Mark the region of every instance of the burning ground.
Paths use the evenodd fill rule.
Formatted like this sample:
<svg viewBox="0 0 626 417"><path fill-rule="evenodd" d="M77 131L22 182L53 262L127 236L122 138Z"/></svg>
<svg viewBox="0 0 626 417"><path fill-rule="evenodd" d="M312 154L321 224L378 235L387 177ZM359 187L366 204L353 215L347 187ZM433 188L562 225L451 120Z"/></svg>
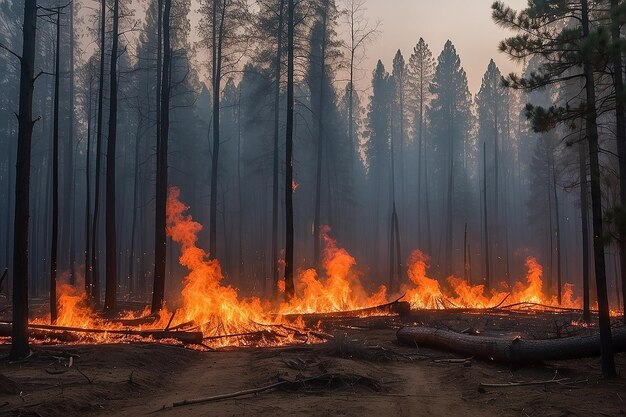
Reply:
<svg viewBox="0 0 626 417"><path fill-rule="evenodd" d="M421 311L404 318L392 317L338 318L323 320L320 329L334 335L334 339L322 344L272 348L243 348L203 352L155 343L142 343L38 347L34 356L22 364L1 364L0 412L17 416L93 415L128 416L147 415L158 410L157 415L301 415L445 415L506 416L619 415L626 411L624 379L609 381L599 380L600 367L598 358L543 363L518 369L449 354L431 349L400 346L395 343L395 329L404 324L418 323L461 331L467 328L477 329L487 334L544 338L576 334L583 329L572 324L578 317L577 313L526 312L467 314L449 312ZM172 403L268 386L285 381L283 385L259 394L173 408ZM499 384L514 381L551 381L562 381L537 385L479 389L479 384ZM623 370L626 366L626 355L616 355L618 366Z"/></svg>
<svg viewBox="0 0 626 417"><path fill-rule="evenodd" d="M565 284L562 303L544 295L541 265L533 258L527 258L527 275L516 283L488 291L482 287L453 276L442 282L428 277L428 256L416 249L408 259L407 280L399 294L388 294L384 285L370 292L362 283L356 260L332 238L327 227L322 234L325 245L322 271L301 270L296 282L297 296L289 302L278 304L258 298L242 297L237 289L225 284L220 264L196 244L202 226L193 220L173 187L168 198L168 235L181 246L180 263L188 269L179 304L168 305L157 314L130 306L127 312L115 319L100 317L77 286L59 286L59 318L53 326L46 314L37 314L30 323L35 353L23 363L1 365L0 411L15 415L143 415L159 409L165 415L283 414L303 413L324 414L386 414L392 409L399 415L414 415L416 410L433 415L569 415L575 412L614 415L625 410L624 381L600 381L597 359L541 363L517 369L416 346L398 346L395 333L401 326L420 325L459 332L508 338L549 339L593 333L595 327L581 322L580 300L575 297L573 287ZM215 404L215 398L193 405L184 401L221 395L228 397ZM514 381L531 381L532 385L499 386ZM626 357L617 355L619 365L624 368ZM597 403L584 400L585 396L599 399Z"/></svg>

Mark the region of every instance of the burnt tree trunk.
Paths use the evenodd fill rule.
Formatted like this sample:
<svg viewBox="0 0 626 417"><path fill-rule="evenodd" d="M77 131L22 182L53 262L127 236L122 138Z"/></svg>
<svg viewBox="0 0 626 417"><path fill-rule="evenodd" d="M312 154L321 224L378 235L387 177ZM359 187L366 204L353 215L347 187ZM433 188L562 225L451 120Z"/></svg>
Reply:
<svg viewBox="0 0 626 417"><path fill-rule="evenodd" d="M86 164L85 175L86 194L85 203L85 224L84 226L85 240L84 259L85 293L89 295L92 285L92 278L90 260L90 243L91 195L91 180L90 182L91 167L90 163L91 159L91 142L92 120L92 84L90 79L88 97L87 121L86 150L85 160Z"/></svg>
<svg viewBox="0 0 626 417"><path fill-rule="evenodd" d="M283 44L284 12L284 6L285 0L280 0L279 18L277 34L277 47L274 79L275 77L274 96L274 126L273 159L272 210L272 281L274 296L277 295L278 282L279 278L278 261L279 251L278 247L279 187L279 126L280 96L280 85L282 64Z"/></svg>
<svg viewBox="0 0 626 417"><path fill-rule="evenodd" d="M326 65L327 22L328 4L329 3L325 2L323 11L322 22L322 34L320 60L320 75L319 104L317 122L317 145L315 205L313 231L314 246L313 267L319 271L320 263L320 235L321 201L322 166L324 147L324 88Z"/></svg>
<svg viewBox="0 0 626 417"><path fill-rule="evenodd" d="M477 358L483 360L516 365L530 364L547 360L560 360L575 359L595 356L601 353L600 344L601 335L595 334L588 334L579 336L542 340L515 338L482 336L459 333L452 331L426 327L403 327L397 333L398 342L412 346L437 348ZM613 339L616 351L626 351L626 327L616 329Z"/></svg>
<svg viewBox="0 0 626 417"><path fill-rule="evenodd" d="M217 192L219 161L220 139L220 104L222 53L223 35L227 1L223 0L221 7L221 13L218 29L217 8L218 0L213 0L212 21L212 60L213 66L212 73L213 95L213 141L212 158L211 175L209 243L209 256L212 260L216 258L217 222Z"/></svg>
<svg viewBox="0 0 626 417"><path fill-rule="evenodd" d="M52 160L52 219L50 257L50 314L52 323L56 322L57 316L56 282L58 258L58 248L59 208L59 94L60 72L60 56L61 8L56 10L57 15L56 26L56 40L54 86L53 133Z"/></svg>
<svg viewBox="0 0 626 417"><path fill-rule="evenodd" d="M37 12L37 0L25 0L24 7L22 55L20 59L20 84L18 126L18 142L16 172L15 209L13 253L13 310L12 343L9 357L13 360L19 360L29 355L30 351L28 340L28 247L29 225L29 202L31 155L32 132L34 123L32 116L32 104L34 84L34 77Z"/></svg>
<svg viewBox="0 0 626 417"><path fill-rule="evenodd" d="M75 192L74 148L74 112L75 112L74 99L75 90L74 79L74 2L66 6L69 7L69 36L70 40L69 51L69 99L68 129L67 140L65 144L64 165L64 185L63 189L64 193L65 206L63 214L63 235L61 241L68 246L61 248L67 252L70 272L70 284L75 285L75 253L74 249L75 241L74 237L75 223L73 220L75 204Z"/></svg>
<svg viewBox="0 0 626 417"><path fill-rule="evenodd" d="M595 88L595 82L592 64L589 58L584 58L584 72L586 83L585 87L586 93L586 134L589 145L590 163L591 202L592 208L593 238L594 257L600 333L600 338L602 349L602 371L605 376L616 376L615 362L613 354L606 275L602 204L601 175L600 168ZM581 0L583 34L585 38L589 37L589 23L588 0Z"/></svg>
<svg viewBox="0 0 626 417"><path fill-rule="evenodd" d="M113 25L110 72L110 108L108 128L107 159L106 186L106 216L105 223L106 253L105 274L106 286L104 310L108 314L116 312L117 271L116 213L116 202L115 165L117 134L118 81L117 76L117 67L119 32L119 0L115 0L113 10Z"/></svg>
<svg viewBox="0 0 626 417"><path fill-rule="evenodd" d="M485 270L486 288L490 288L491 281L490 272L490 258L489 253L490 249L489 244L488 216L487 211L487 187L486 150L486 142L483 142L483 218L484 226L485 248Z"/></svg>
<svg viewBox="0 0 626 417"><path fill-rule="evenodd" d="M562 302L562 281L561 258L561 249L560 226L560 221L559 204L556 179L556 174L555 159L553 154L552 161L552 173L553 181L552 181L555 206L555 218L556 224L555 228L556 240L556 246L557 274L557 299L560 306Z"/></svg>
<svg viewBox="0 0 626 417"><path fill-rule="evenodd" d="M611 14L611 28L613 47L613 75L615 95L616 115L616 134L617 148L619 159L619 169L620 203L622 210L626 209L626 110L623 97L624 91L623 68L621 42L621 24L619 21L619 4L618 0L610 0ZM619 230L619 252L621 272L622 291L623 305L626 305L626 221L621 218ZM624 314L623 319L626 324L626 308L624 308Z"/></svg>
<svg viewBox="0 0 626 417"><path fill-rule="evenodd" d="M100 52L99 75L98 100L98 111L97 118L95 176L94 207L92 231L91 253L92 287L88 292L88 296L97 306L100 302L100 283L98 259L98 233L99 229L98 224L99 217L100 199L101 159L103 131L103 122L105 59L106 27L106 0L101 0L100 31Z"/></svg>
<svg viewBox="0 0 626 417"><path fill-rule="evenodd" d="M586 142L582 141L578 144L579 152L580 192L581 218L582 242L583 287L583 320L588 323L591 319L590 306L590 276L589 253L589 220L588 209L589 205L588 201L587 154Z"/></svg>
<svg viewBox="0 0 626 417"><path fill-rule="evenodd" d="M166 250L167 246L166 227L167 185L167 174L169 130L170 72L171 64L170 25L171 0L165 0L163 14L163 63L161 84L160 123L160 138L157 149L156 213L155 220L155 266L153 292L151 309L152 313L157 313L163 306L165 287L166 263Z"/></svg>
<svg viewBox="0 0 626 417"><path fill-rule="evenodd" d="M294 295L295 291L293 278L294 270L294 223L293 200L293 147L294 125L294 9L295 7L294 0L289 0L288 7L288 60L287 83L287 111L286 130L285 199L286 235L285 264L285 299L290 300Z"/></svg>

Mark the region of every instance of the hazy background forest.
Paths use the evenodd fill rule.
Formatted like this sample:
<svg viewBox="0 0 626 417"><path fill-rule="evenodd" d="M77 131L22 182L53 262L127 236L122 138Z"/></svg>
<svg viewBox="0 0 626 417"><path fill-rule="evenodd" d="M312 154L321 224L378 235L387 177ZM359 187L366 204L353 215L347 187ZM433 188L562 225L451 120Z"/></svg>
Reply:
<svg viewBox="0 0 626 417"><path fill-rule="evenodd" d="M167 185L178 187L195 220L204 225L199 244L219 259L227 280L246 294L271 295L281 270L285 244L284 186L294 188L295 269L319 265L321 227L353 255L370 289L385 284L397 291L406 279L405 262L415 248L431 255L429 275L442 280L453 274L476 284L500 285L524 279L527 256L535 256L544 267L545 292L554 296L565 283L573 283L581 296L586 244L582 232L581 211L587 199L584 130L564 124L546 133L535 133L527 117L526 103L548 107L570 102L582 90L578 81L556 83L533 92L504 87L502 77L513 71L529 77L542 63L540 58L513 61L498 50L499 41L512 34L493 23L489 1L439 1L436 11L431 2L360 0L302 0L297 2L295 40L294 184L285 184L286 38L285 0L172 0L170 24L171 59ZM118 22L113 19L114 0L106 0L104 50L100 45L101 9L98 1L75 0L60 13L59 52L59 275L71 281L87 278L97 286L95 298L104 293L105 259L105 176L107 170L111 79L118 83L114 191L118 295L149 301L154 276L157 163L157 138L161 123L159 80L162 74L158 1L120 0ZM50 13L38 23L37 38L34 101L29 252L31 297L47 296L49 289L52 208L56 16ZM0 54L0 267L11 275L14 213L19 61L5 49ZM604 209L619 207L618 165L613 114L607 111L599 115ZM0 44L13 51L22 51L23 0L0 0ZM607 238L606 252L610 305L620 308L621 296L617 240ZM184 271L177 263L178 248L167 239L166 299L175 299ZM113 23L119 24L117 65L111 65ZM40 6L65 6L64 2L41 0ZM520 9L526 1L507 1L507 5ZM216 139L220 157L215 165ZM216 215L211 215L212 196Z"/></svg>

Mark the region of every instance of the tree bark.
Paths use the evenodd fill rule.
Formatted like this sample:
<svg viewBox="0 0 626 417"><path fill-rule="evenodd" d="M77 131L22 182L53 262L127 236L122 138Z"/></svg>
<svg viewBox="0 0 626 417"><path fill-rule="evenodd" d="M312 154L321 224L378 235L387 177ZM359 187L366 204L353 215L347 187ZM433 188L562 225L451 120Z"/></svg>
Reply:
<svg viewBox="0 0 626 417"><path fill-rule="evenodd" d="M92 288L88 292L88 296L97 306L100 302L100 284L98 258L97 254L98 236L98 226L100 203L101 156L103 131L104 81L106 30L106 0L102 0L101 5L100 28L100 50L98 104L96 143L95 186L94 195L94 208L92 232L91 262L92 276Z"/></svg>
<svg viewBox="0 0 626 417"><path fill-rule="evenodd" d="M24 7L23 32L23 49L20 61L20 84L18 126L18 142L16 172L15 209L13 253L13 312L12 341L10 356L11 360L19 360L29 355L30 351L28 339L28 283L29 279L28 268L29 202L31 155L32 131L34 123L32 116L32 106L34 83L34 77L37 13L37 0L25 0Z"/></svg>
<svg viewBox="0 0 626 417"><path fill-rule="evenodd" d="M87 127L85 163L86 163L85 176L86 193L85 204L85 223L84 228L85 238L84 261L85 267L84 271L85 277L85 293L89 296L92 286L92 279L90 259L90 238L91 200L91 180L90 182L91 168L90 164L91 158L91 141L92 119L92 84L90 79L89 88L87 118Z"/></svg>
<svg viewBox="0 0 626 417"><path fill-rule="evenodd" d="M105 272L106 286L104 311L109 314L116 312L117 271L116 213L116 188L115 167L117 132L118 85L117 72L118 49L119 33L119 0L115 0L113 11L113 25L110 72L110 108L108 128L107 159L106 186L106 216L105 223L106 255Z"/></svg>
<svg viewBox="0 0 626 417"><path fill-rule="evenodd" d="M171 53L170 26L171 0L164 0L163 21L163 64L161 84L160 123L160 138L157 153L157 178L156 201L155 232L155 265L153 295L151 309L152 313L156 313L162 309L165 291L166 259L167 240L166 231L166 220L168 165L169 120Z"/></svg>
<svg viewBox="0 0 626 417"><path fill-rule="evenodd" d="M320 76L319 105L317 119L317 149L316 172L316 183L315 206L313 230L314 247L313 266L319 272L320 264L320 247L321 243L320 238L321 203L322 166L324 147L324 113L325 109L324 100L324 86L326 70L326 55L328 7L328 2L325 0L322 19L322 32L320 62Z"/></svg>
<svg viewBox="0 0 626 417"><path fill-rule="evenodd" d="M61 8L56 9L57 14L56 27L56 34L54 87L53 132L52 161L52 219L50 263L50 286L49 290L51 323L55 323L57 318L56 275L57 277L58 251L59 202L59 94L60 72L60 58Z"/></svg>
<svg viewBox="0 0 626 417"><path fill-rule="evenodd" d="M595 356L600 354L600 336L596 333L557 339L539 340L508 337L496 337L472 335L447 330L425 327L403 327L397 333L398 342L412 346L437 348L484 360L507 364L518 365L530 364L542 361L575 359ZM613 341L616 351L626 351L626 326L615 330Z"/></svg>
<svg viewBox="0 0 626 417"><path fill-rule="evenodd" d="M593 237L594 259L599 316L600 338L602 350L602 373L607 376L615 376L616 372L613 352L607 288L604 243L601 180L599 157L599 152L595 87L593 68L589 58L584 58L584 67L586 98L586 134L589 145L590 161L590 173ZM588 0L581 0L583 36L589 38L589 23Z"/></svg>
<svg viewBox="0 0 626 417"><path fill-rule="evenodd" d="M75 91L74 84L74 8L75 4L72 3L67 6L69 9L69 67L69 99L68 129L67 140L65 144L64 161L64 180L63 191L64 197L63 224L61 240L62 244L61 248L67 256L66 260L69 264L62 264L62 268L70 267L70 284L74 285L75 281L75 261L73 232L75 228L73 219L74 210L75 194L73 189L74 185L74 115L75 110L74 101L74 95Z"/></svg>
<svg viewBox="0 0 626 417"><path fill-rule="evenodd" d="M217 26L217 8L218 0L213 0L212 22L213 40L212 51L213 72L212 70L213 94L213 144L211 174L209 243L209 257L216 260L217 238L217 191L219 164L220 136L220 103L222 60L222 49L224 30L224 23L226 11L227 1L223 0L221 10L219 28Z"/></svg>
<svg viewBox="0 0 626 417"><path fill-rule="evenodd" d="M294 11L295 7L294 0L288 0L288 60L287 83L287 110L286 133L286 165L285 197L286 237L285 262L285 299L290 300L294 295L295 291L293 279L294 267L294 229L293 196L293 147L294 125Z"/></svg>
<svg viewBox="0 0 626 417"><path fill-rule="evenodd" d="M485 268L486 288L489 289L491 284L490 269L490 258L489 253L490 249L489 244L489 237L487 207L487 186L486 151L486 142L483 142L483 219L484 225L485 247Z"/></svg>
<svg viewBox="0 0 626 417"><path fill-rule="evenodd" d="M590 306L590 276L589 253L589 220L588 209L589 205L588 201L587 172L587 159L585 142L581 141L578 145L579 151L580 193L581 215L582 244L583 284L583 320L588 323L591 319Z"/></svg>
<svg viewBox="0 0 626 417"><path fill-rule="evenodd" d="M556 225L555 230L556 236L557 280L557 296L558 304L561 305L562 301L562 281L561 258L561 244L559 203L558 196L556 180L556 176L555 159L553 154L552 159L552 172L553 182L552 180L554 198L555 204L555 217Z"/></svg>
<svg viewBox="0 0 626 417"><path fill-rule="evenodd" d="M278 228L279 206L279 127L280 87L283 47L284 7L285 0L281 0L280 5L279 18L277 34L277 49L275 65L274 108L274 132L273 155L272 213L272 280L274 298L277 294L279 275L278 266L279 251L278 246Z"/></svg>
<svg viewBox="0 0 626 417"><path fill-rule="evenodd" d="M621 40L621 24L619 20L618 10L619 0L610 0L611 14L611 28L613 47L613 74L616 111L616 134L617 148L619 163L619 171L620 203L622 210L626 210L626 107L624 101L624 85ZM619 251L621 274L623 305L626 305L626 220L620 219L620 224L619 232L620 236L619 243ZM626 324L626 308L624 308L624 314L623 319Z"/></svg>

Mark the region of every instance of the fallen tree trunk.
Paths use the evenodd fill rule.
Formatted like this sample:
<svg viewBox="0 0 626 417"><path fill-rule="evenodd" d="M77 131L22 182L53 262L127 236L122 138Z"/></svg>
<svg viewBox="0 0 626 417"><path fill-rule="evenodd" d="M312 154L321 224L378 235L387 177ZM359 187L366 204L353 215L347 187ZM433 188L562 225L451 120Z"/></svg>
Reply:
<svg viewBox="0 0 626 417"><path fill-rule="evenodd" d="M368 308L353 310L324 313L319 313L285 314L283 317L290 319L302 318L306 320L312 320L327 319L351 317L370 316L376 316L394 314L405 316L410 313L410 303L403 301L399 301L404 297L401 297L396 300L389 303Z"/></svg>
<svg viewBox="0 0 626 417"><path fill-rule="evenodd" d="M511 338L471 335L445 330L426 327L404 327L397 331L398 342L413 346L437 348L485 360L509 364L524 364L538 362L545 360L560 360L575 359L600 355L600 334L592 334L554 339L536 340L528 340L520 338ZM613 348L615 353L626 351L626 327L613 328Z"/></svg>
<svg viewBox="0 0 626 417"><path fill-rule="evenodd" d="M65 333L75 333L108 334L124 336L137 336L146 338L161 339L174 339L186 344L201 344L203 341L203 332L198 332L176 331L154 330L109 329L101 329L79 328L61 326L29 324L29 329L36 331L37 334L46 335L53 337ZM11 336L11 324L0 324L0 336Z"/></svg>

